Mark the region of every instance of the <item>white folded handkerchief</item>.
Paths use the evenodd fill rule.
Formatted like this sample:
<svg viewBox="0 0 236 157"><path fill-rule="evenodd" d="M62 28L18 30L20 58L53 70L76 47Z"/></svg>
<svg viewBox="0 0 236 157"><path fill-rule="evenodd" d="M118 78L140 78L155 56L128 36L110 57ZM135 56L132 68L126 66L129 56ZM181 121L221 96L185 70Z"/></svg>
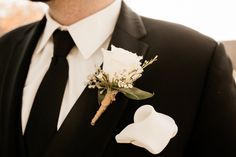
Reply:
<svg viewBox="0 0 236 157"><path fill-rule="evenodd" d="M137 109L134 116L134 123L131 124L124 128L115 138L118 144L119 143L130 143L135 145L146 149L153 154L157 154L159 153L166 147L170 140L172 138L177 134L178 128L174 120L170 117L161 113L156 112L154 108L150 105L144 105Z"/></svg>

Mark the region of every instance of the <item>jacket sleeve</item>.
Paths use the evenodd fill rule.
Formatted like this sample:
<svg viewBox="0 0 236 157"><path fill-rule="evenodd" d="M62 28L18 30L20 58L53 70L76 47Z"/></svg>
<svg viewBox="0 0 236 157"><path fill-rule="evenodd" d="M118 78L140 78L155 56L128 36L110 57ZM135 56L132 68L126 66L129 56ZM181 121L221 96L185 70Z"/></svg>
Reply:
<svg viewBox="0 0 236 157"><path fill-rule="evenodd" d="M207 75L205 87L203 93L203 97L200 109L196 120L196 124L193 130L193 135L188 146L187 147L186 156L199 157L199 156L212 157L220 157L224 156L231 157L236 157L236 89L235 82L232 75L232 67L230 59L226 55L223 45L219 43L214 51L212 58L209 64L208 75Z"/></svg>

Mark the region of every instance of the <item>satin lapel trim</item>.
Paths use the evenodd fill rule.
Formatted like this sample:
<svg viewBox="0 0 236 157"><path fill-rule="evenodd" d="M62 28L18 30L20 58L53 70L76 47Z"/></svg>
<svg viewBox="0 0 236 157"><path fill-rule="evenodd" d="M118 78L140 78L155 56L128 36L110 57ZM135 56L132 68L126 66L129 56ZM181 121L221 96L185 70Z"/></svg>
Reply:
<svg viewBox="0 0 236 157"><path fill-rule="evenodd" d="M44 17L39 23L35 23L30 30L25 32L25 38L19 40L18 44L14 50L13 54L7 68L7 73L5 78L4 85L3 89L4 89L2 101L4 104L4 114L5 132L5 136L6 140L4 143L10 144L6 147L13 148L12 144L16 144L16 141L12 141L6 138L13 137L18 136L22 138L21 119L21 105L22 95L24 84L27 74L32 55L33 52L39 38L45 26L46 20ZM22 139L19 141L23 143Z"/></svg>
<svg viewBox="0 0 236 157"><path fill-rule="evenodd" d="M100 157L104 152L106 148L109 141L115 138L114 132L122 116L125 111L128 99L120 93L116 96L116 101L108 107L108 108L100 118L94 127L90 125L90 122L93 117L98 109L99 108L97 98L97 90L91 89L86 88L71 110L52 141L47 152L43 157L48 157L55 156L60 157L81 155L84 157ZM146 34L146 31L141 20L139 16L138 16L126 7L123 2L121 13L110 44L117 46L138 54L144 56L148 49L148 45L138 39L141 38Z"/></svg>
<svg viewBox="0 0 236 157"><path fill-rule="evenodd" d="M142 42L142 38L147 35L146 29L140 16L139 16L134 12L123 2L119 18L112 37L111 42L114 46L119 47L144 57L144 59L149 46L144 42ZM110 50L110 45L109 48Z"/></svg>
<svg viewBox="0 0 236 157"><path fill-rule="evenodd" d="M113 37L110 44L115 46L129 51L135 53L140 56L143 56L143 60L144 60L148 49L148 45L147 44L143 42L138 40L125 32L122 28L117 27L113 33ZM110 47L109 48L110 50Z"/></svg>

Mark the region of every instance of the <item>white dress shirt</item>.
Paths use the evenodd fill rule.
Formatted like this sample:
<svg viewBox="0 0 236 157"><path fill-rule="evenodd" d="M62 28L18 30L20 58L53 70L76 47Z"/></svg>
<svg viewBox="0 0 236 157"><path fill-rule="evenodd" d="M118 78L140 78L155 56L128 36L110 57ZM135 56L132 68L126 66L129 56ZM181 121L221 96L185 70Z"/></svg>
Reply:
<svg viewBox="0 0 236 157"><path fill-rule="evenodd" d="M100 11L73 24L69 26L63 26L58 23L53 19L52 19L48 13L46 13L47 22L44 31L41 36L32 57L30 66L23 92L22 107L21 122L22 120L22 129L23 133L24 133L29 116L35 96L41 82L49 67L53 53L53 48L52 35L54 31L58 28L62 30L68 30L75 43L75 47L71 51L67 57L69 65L69 76L64 95L59 116L58 122L57 129L59 129L69 112L85 88L88 80L88 75L89 75L95 72L97 66L101 65L103 61L102 53L101 52L101 48L107 48L109 44L111 37L113 31L118 18L121 6L121 0L115 0L112 4Z"/></svg>

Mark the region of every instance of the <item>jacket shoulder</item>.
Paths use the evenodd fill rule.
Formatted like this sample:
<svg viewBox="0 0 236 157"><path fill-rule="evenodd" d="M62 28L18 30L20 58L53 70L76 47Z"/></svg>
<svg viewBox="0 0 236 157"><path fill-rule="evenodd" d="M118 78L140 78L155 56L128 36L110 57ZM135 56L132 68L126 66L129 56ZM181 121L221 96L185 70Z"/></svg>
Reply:
<svg viewBox="0 0 236 157"><path fill-rule="evenodd" d="M162 42L163 42L176 45L177 43L182 46L190 44L191 45L199 47L202 47L214 49L218 44L215 40L193 29L180 24L165 21L152 19L146 17L142 17L142 19L147 30L147 37L151 39L152 38L157 39L161 38L162 39L157 41Z"/></svg>
<svg viewBox="0 0 236 157"><path fill-rule="evenodd" d="M4 47L8 46L6 44L10 42L10 43L14 43L14 40L24 37L27 32L31 30L39 21L33 23L31 23L17 28L7 33L0 37L0 47L4 46Z"/></svg>
<svg viewBox="0 0 236 157"><path fill-rule="evenodd" d="M220 45L215 40L197 31L183 25L169 22L165 21L150 19L151 18L142 17L143 22L147 32L147 34L142 40L148 44L151 52L155 53L156 49L160 52L159 56L166 58L174 62L173 56L179 57L177 59L183 63L187 63L184 65L192 63L202 63L206 69L214 54L216 49Z"/></svg>

